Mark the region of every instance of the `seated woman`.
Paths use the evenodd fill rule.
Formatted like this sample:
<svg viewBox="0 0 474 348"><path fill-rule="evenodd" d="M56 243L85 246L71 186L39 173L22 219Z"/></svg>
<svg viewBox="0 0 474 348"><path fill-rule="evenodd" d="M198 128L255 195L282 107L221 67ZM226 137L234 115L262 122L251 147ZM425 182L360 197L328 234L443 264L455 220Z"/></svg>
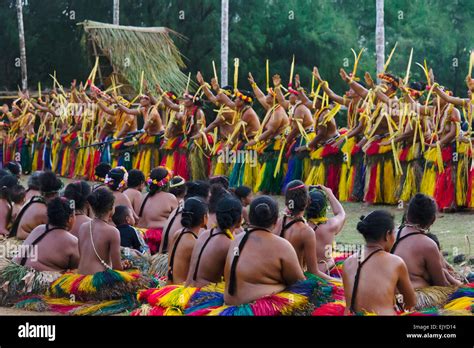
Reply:
<svg viewBox="0 0 474 348"><path fill-rule="evenodd" d="M77 268L79 261L78 239L69 232L74 223L75 219L74 210L69 200L63 197L56 197L47 204L47 214L48 220L47 224L38 226L31 232L23 243L20 249L20 254L12 260L23 266L28 266L38 271L55 271L62 272L71 269Z"/></svg>
<svg viewBox="0 0 474 348"><path fill-rule="evenodd" d="M47 171L42 173L39 179L41 196L35 196L26 203L18 214L12 226L9 237L15 237L21 240L23 240L27 238L30 232L38 226L47 223L47 209L46 205L54 198L58 197L59 192L63 185L61 180L52 171Z"/></svg>
<svg viewBox="0 0 474 348"><path fill-rule="evenodd" d="M319 186L310 188L310 202L306 209L306 216L309 225L314 231L318 242L317 249L318 266L321 272L335 276L332 271L336 265L333 255L333 245L335 240L335 236L341 232L346 220L346 215L344 209L333 193L331 189L321 185L317 185ZM334 216L330 218L326 217L327 212L328 200Z"/></svg>
<svg viewBox="0 0 474 348"><path fill-rule="evenodd" d="M112 191L115 198L114 207L119 205L123 205L128 207L133 210L132 204L127 196L122 192L127 188L128 174L127 170L123 167L116 167L108 172L104 182L107 187ZM138 216L134 212L134 217L135 221L138 220Z"/></svg>
<svg viewBox="0 0 474 348"><path fill-rule="evenodd" d="M436 220L437 204L430 196L418 193L410 200L407 211L405 223L401 225L397 233L396 240L391 252L403 259L407 266L411 282L417 291L417 309L421 309L425 307L442 305L447 300L447 296L455 290L451 286L458 286L463 283L449 276L448 269L436 242L428 236L429 229ZM437 286L436 288L429 290L429 287ZM437 294L430 295L431 291ZM439 287L447 287L444 289Z"/></svg>
<svg viewBox="0 0 474 348"><path fill-rule="evenodd" d="M230 193L222 184L218 183L213 183L215 184L211 184L210 190L209 205L209 212L208 227L211 228L217 225L216 214L218 203L221 199L227 195L230 195Z"/></svg>
<svg viewBox="0 0 474 348"><path fill-rule="evenodd" d="M171 213L177 208L178 202L175 196L167 192L171 175L165 167L158 167L153 169L147 181L149 191L147 195L142 198L138 214L139 218L137 226L141 228L146 228L145 239L150 249L151 255L158 252L162 238L163 227Z"/></svg>
<svg viewBox="0 0 474 348"><path fill-rule="evenodd" d="M112 168L110 164L109 163L101 162L95 167L94 171L95 179L96 183L93 185L92 190L94 191L100 187L101 187L105 186L104 182L108 173L109 173Z"/></svg>
<svg viewBox="0 0 474 348"><path fill-rule="evenodd" d="M146 184L145 180L145 176L143 172L137 169L133 169L128 172L128 176L127 187L124 192L124 193L129 199L132 204L135 214L139 215L140 208L142 200L142 192Z"/></svg>
<svg viewBox="0 0 474 348"><path fill-rule="evenodd" d="M416 302L415 292L410 281L406 264L400 257L390 254L390 250L395 240L393 215L383 210L377 210L362 218L357 225L357 229L364 237L366 244L362 252L351 255L343 264L343 281L346 304L345 314L368 313L374 313L380 315L396 315L395 298L397 291L403 296L405 309L412 309Z"/></svg>
<svg viewBox="0 0 474 348"><path fill-rule="evenodd" d="M169 216L165 224L162 241L160 245L160 253L164 254L168 253L170 249L169 247L170 241L174 238L174 234L182 229L183 227L181 224L181 214L183 207L184 202L182 202ZM186 193L185 200L192 197L200 197L206 204L209 200L210 186L208 182L198 180L193 182L186 182Z"/></svg>
<svg viewBox="0 0 474 348"><path fill-rule="evenodd" d="M196 241L201 230L206 227L208 216L208 210L207 203L203 200L197 197L191 197L185 201L182 213L181 224L184 227L174 235L170 245L170 251L168 262L168 284L180 284L186 281L190 266L191 258Z"/></svg>
<svg viewBox="0 0 474 348"><path fill-rule="evenodd" d="M302 270L306 270L311 273L326 279L331 279L318 268L317 249L317 239L313 230L306 222L303 216L306 208L309 202L309 196L307 187L301 180L293 180L288 183L285 190L285 198L286 210L281 218L278 222L273 232L277 235L289 241L295 250Z"/></svg>
<svg viewBox="0 0 474 348"><path fill-rule="evenodd" d="M243 233L239 234L231 244L226 258L225 275L226 286L224 296L225 303L229 305L236 305L248 303L265 296L279 292L300 280L304 281L305 277L299 263L297 255L292 245L286 240L277 236L272 232L278 219L278 205L274 199L268 196L259 196L251 202L249 215L250 227Z"/></svg>
<svg viewBox="0 0 474 348"><path fill-rule="evenodd" d="M170 180L169 191L169 192L175 196L178 201L179 202L183 201L186 194L187 189L185 183L186 185L186 181L180 176L175 176Z"/></svg>
<svg viewBox="0 0 474 348"><path fill-rule="evenodd" d="M105 188L99 188L93 192L88 197L88 201L94 213L95 217L89 222L82 225L79 229L78 237L79 239L80 262L78 268L79 274L93 274L107 270L122 270L120 251L120 234L117 228L109 224L114 211L115 196L111 191Z"/></svg>
<svg viewBox="0 0 474 348"><path fill-rule="evenodd" d="M234 233L235 229L239 228L242 221L242 205L239 200L229 195L225 195L217 204L216 211L217 227L211 229L200 233L193 251L186 283L187 286L200 287L204 286L210 283L217 283L222 281L227 254L232 240L234 240Z"/></svg>
<svg viewBox="0 0 474 348"><path fill-rule="evenodd" d="M243 207L243 218L246 226L249 224L248 211L248 207L252 201L253 200L253 196L252 189L246 186L239 186L233 190L233 192L238 199L240 200Z"/></svg>
<svg viewBox="0 0 474 348"><path fill-rule="evenodd" d="M12 191L15 185L18 185L18 177L11 175L4 175L0 180L0 235L8 236L11 225L13 222L12 215L13 217L13 212Z"/></svg>
<svg viewBox="0 0 474 348"><path fill-rule="evenodd" d="M91 188L89 184L85 181L77 181L66 186L64 193L64 197L69 200L74 202L75 214L76 218L74 224L70 230L70 233L77 237L80 226L85 223L91 221L91 218L87 214L89 205L87 199L91 192Z"/></svg>

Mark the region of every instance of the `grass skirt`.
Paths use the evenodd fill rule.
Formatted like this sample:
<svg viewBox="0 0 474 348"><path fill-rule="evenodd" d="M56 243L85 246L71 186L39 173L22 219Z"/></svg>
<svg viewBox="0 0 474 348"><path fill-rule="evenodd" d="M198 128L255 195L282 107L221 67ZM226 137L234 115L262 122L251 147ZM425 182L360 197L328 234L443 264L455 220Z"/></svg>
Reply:
<svg viewBox="0 0 474 348"><path fill-rule="evenodd" d="M258 159L261 165L258 175L257 182L255 186L255 191L270 194L281 194L281 186L283 178L283 164L279 160L280 150L281 152L283 144L281 138L277 138L275 139L271 139L259 152L259 157ZM279 165L279 170L276 169Z"/></svg>
<svg viewBox="0 0 474 348"><path fill-rule="evenodd" d="M47 290L52 282L62 275L58 272L42 271L44 272L37 271L27 266L22 266L10 260L7 265L0 271L0 304L4 305L13 303L21 297L27 294L44 294Z"/></svg>
<svg viewBox="0 0 474 348"><path fill-rule="evenodd" d="M148 271L149 274L155 276L159 278L168 276L167 275L168 269L168 254L162 254L158 253L156 254L151 256L150 261L150 267Z"/></svg>
<svg viewBox="0 0 474 348"><path fill-rule="evenodd" d="M435 307L436 308L441 308L447 303L449 296L455 292L456 287L431 286L431 287L420 288L415 290L417 301L415 309L419 311L424 310Z"/></svg>
<svg viewBox="0 0 474 348"><path fill-rule="evenodd" d="M157 253L159 250L160 245L162 240L162 236L163 228L156 228L152 229L147 229L144 236L145 240L147 244L150 249L150 253L153 255Z"/></svg>
<svg viewBox="0 0 474 348"><path fill-rule="evenodd" d="M138 148L138 152L135 157L134 164L134 168L142 171L146 175L151 172L151 170L159 165L160 161L159 150L162 137L158 135L151 135L145 134L140 138Z"/></svg>
<svg viewBox="0 0 474 348"><path fill-rule="evenodd" d="M408 145L401 149L399 153L400 164L402 165L403 173L400 178L400 183L396 192L396 197L397 201L408 202L416 193L420 192L420 187L423 174L423 163L420 151L420 146L418 143L413 146Z"/></svg>
<svg viewBox="0 0 474 348"><path fill-rule="evenodd" d="M366 151L366 159L367 163L365 189L365 195L364 200L369 203L374 204L380 203L389 204L396 204L396 198L395 193L398 182L395 172L395 166L391 145L383 146L379 144L388 138L372 141Z"/></svg>
<svg viewBox="0 0 474 348"><path fill-rule="evenodd" d="M299 282L278 293L260 298L251 303L235 306L224 305L224 283L212 284L202 288L186 287L179 285L171 285L158 289L149 289L138 293L138 300L144 304L131 315L176 315L199 316L267 316L290 315L310 315L315 308L332 301L340 300L343 293L341 284L335 285L313 275L307 273L307 279Z"/></svg>
<svg viewBox="0 0 474 348"><path fill-rule="evenodd" d="M82 275L75 273L66 273L52 283L48 291L47 295L53 297L70 297L71 295L80 300L93 300L91 301L103 300L118 299L128 293L134 293L140 289L150 286L150 279L146 277L136 270L123 271L109 270L105 271L96 273L92 275Z"/></svg>

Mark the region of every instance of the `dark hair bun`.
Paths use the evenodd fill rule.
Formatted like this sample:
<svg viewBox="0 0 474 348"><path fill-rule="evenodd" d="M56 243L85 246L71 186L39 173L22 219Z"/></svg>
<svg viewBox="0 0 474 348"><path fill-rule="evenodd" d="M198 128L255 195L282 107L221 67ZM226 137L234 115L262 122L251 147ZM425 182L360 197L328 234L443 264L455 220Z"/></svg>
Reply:
<svg viewBox="0 0 474 348"><path fill-rule="evenodd" d="M181 223L183 227L190 228L196 227L202 224L204 220L204 216L208 213L208 207L206 203L201 199L197 197L191 197L186 200L184 204L183 210L182 212Z"/></svg>
<svg viewBox="0 0 474 348"><path fill-rule="evenodd" d="M115 197L112 191L104 186L93 191L87 198L87 200L89 203L96 216L100 217L111 211L114 207Z"/></svg>
<svg viewBox="0 0 474 348"><path fill-rule="evenodd" d="M249 219L251 224L255 226L260 227L267 228L275 224L278 218L278 204L272 197L263 195L265 196L260 196L253 200L250 206Z"/></svg>
<svg viewBox="0 0 474 348"><path fill-rule="evenodd" d="M362 220L357 223L357 229L364 237L365 241L377 241L382 240L385 236L387 232L391 232L394 228L394 218L392 214L387 211L383 210L376 210L365 216L361 216L360 219Z"/></svg>
<svg viewBox="0 0 474 348"><path fill-rule="evenodd" d="M74 213L73 204L67 199L63 197L56 197L48 203L47 207L47 211L48 223L51 225L60 227L65 228L69 219Z"/></svg>
<svg viewBox="0 0 474 348"><path fill-rule="evenodd" d="M216 214L217 224L222 229L228 229L234 226L241 221L242 215L242 206L241 202L237 199L229 195L222 198L218 203Z"/></svg>

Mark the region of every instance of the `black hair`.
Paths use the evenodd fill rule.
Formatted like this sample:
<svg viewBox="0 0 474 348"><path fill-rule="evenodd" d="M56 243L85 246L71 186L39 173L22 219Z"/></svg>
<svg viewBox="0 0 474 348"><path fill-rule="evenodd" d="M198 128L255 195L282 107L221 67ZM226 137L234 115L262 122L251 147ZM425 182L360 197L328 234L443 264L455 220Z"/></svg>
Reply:
<svg viewBox="0 0 474 348"><path fill-rule="evenodd" d="M385 237L387 232L392 232L394 228L394 216L387 211L383 210L376 210L365 216L361 216L359 221L357 225L357 229L363 236L366 241L371 242L375 242L380 240Z"/></svg>
<svg viewBox="0 0 474 348"><path fill-rule="evenodd" d="M127 185L129 188L133 188L137 187L143 183L145 182L145 177L144 173L140 170L136 169L133 169L128 172L128 180Z"/></svg>
<svg viewBox="0 0 474 348"><path fill-rule="evenodd" d="M169 175L169 171L164 167L158 167L154 169L153 169L150 174L150 179L155 180L159 182L164 179ZM149 193L151 197L152 196L156 193L162 191L166 191L169 185L169 183L165 182L162 184L155 184L152 182L148 185L149 189Z"/></svg>
<svg viewBox="0 0 474 348"><path fill-rule="evenodd" d="M129 207L123 205L119 205L115 207L115 210L113 216L112 215L112 220L116 226L122 225L127 223L126 218L126 217L130 215L131 211Z"/></svg>
<svg viewBox="0 0 474 348"><path fill-rule="evenodd" d="M180 176L174 176L170 181L169 193L170 193L177 197L182 197L186 194L187 188L185 180Z"/></svg>
<svg viewBox="0 0 474 348"><path fill-rule="evenodd" d="M209 196L210 189L210 185L208 182L200 180L195 180L197 181L188 181L186 184L187 188L187 192L185 198L186 199L192 197L200 197L207 201L207 200Z"/></svg>
<svg viewBox="0 0 474 348"><path fill-rule="evenodd" d="M222 230L228 229L240 222L242 218L242 205L240 201L236 198L230 195L226 195L220 199L217 207L216 214L216 218L218 226Z"/></svg>
<svg viewBox="0 0 474 348"><path fill-rule="evenodd" d="M126 179L127 173L127 171L122 167L117 167L112 169L107 173L106 178L106 185L113 191L117 191L120 187L122 181Z"/></svg>
<svg viewBox="0 0 474 348"><path fill-rule="evenodd" d="M292 215L299 213L305 210L309 202L309 197L308 190L306 186L302 181L298 180L293 180L287 184L285 191L285 202L286 206Z"/></svg>
<svg viewBox="0 0 474 348"><path fill-rule="evenodd" d="M66 186L64 193L64 197L74 201L75 203L75 209L80 210L84 209L85 205L87 201L87 197L91 194L91 188L89 184L85 181L77 181Z"/></svg>
<svg viewBox="0 0 474 348"><path fill-rule="evenodd" d="M328 202L326 194L322 190L315 188L310 189L309 196L309 203L306 209L306 218L311 219L325 217L327 212Z"/></svg>
<svg viewBox="0 0 474 348"><path fill-rule="evenodd" d="M17 184L18 185L14 185L10 190L10 197L12 202L16 204L20 204L23 203L26 197L26 192L25 188L21 185Z"/></svg>
<svg viewBox="0 0 474 348"><path fill-rule="evenodd" d="M189 228L193 228L202 225L204 220L204 216L208 213L208 206L206 202L202 199L198 197L192 197L185 200L183 209L182 214L181 223L183 227Z"/></svg>
<svg viewBox="0 0 474 348"><path fill-rule="evenodd" d="M416 224L422 227L429 227L433 223L436 218L437 207L436 203L433 198L421 193L418 193L413 196L408 205L406 217L406 223Z"/></svg>
<svg viewBox="0 0 474 348"><path fill-rule="evenodd" d="M112 169L111 165L105 162L101 162L103 163L99 163L95 168L95 175L96 177L104 180L108 172Z"/></svg>
<svg viewBox="0 0 474 348"><path fill-rule="evenodd" d="M21 170L21 165L17 162L16 162L11 161L6 164L5 169L9 171L12 175L16 175L17 176L21 174L22 168Z"/></svg>
<svg viewBox="0 0 474 348"><path fill-rule="evenodd" d="M49 196L55 194L57 194L62 187L63 186L62 181L58 178L56 174L50 171L46 171L41 174L39 178L40 184L40 190L42 195L45 196Z"/></svg>
<svg viewBox="0 0 474 348"><path fill-rule="evenodd" d="M249 219L251 224L257 227L261 227L266 228L273 226L277 222L279 209L278 204L273 198L269 196L264 195L258 197L254 199L250 205Z"/></svg>
<svg viewBox="0 0 474 348"><path fill-rule="evenodd" d="M115 198L113 192L108 189L104 187L103 188L99 188L94 191L88 196L87 200L91 206L94 213L97 217L101 217L112 210L114 206Z"/></svg>
<svg viewBox="0 0 474 348"><path fill-rule="evenodd" d="M74 213L73 206L69 200L63 197L56 197L49 202L47 206L47 210L48 224L51 225L63 228L67 228L67 223L69 219Z"/></svg>
<svg viewBox="0 0 474 348"><path fill-rule="evenodd" d="M5 176L3 176L0 180L0 198L4 199L10 202L12 199L11 194L12 196L12 190L14 186L18 185L18 178L13 175L9 174Z"/></svg>
<svg viewBox="0 0 474 348"><path fill-rule="evenodd" d="M229 187L229 180L226 176L220 175L218 175L210 178L209 183L211 185L216 184L220 184L226 189L230 188Z"/></svg>
<svg viewBox="0 0 474 348"><path fill-rule="evenodd" d="M9 175L11 174L7 171L3 169L0 169L0 179L4 177L5 176Z"/></svg>
<svg viewBox="0 0 474 348"><path fill-rule="evenodd" d="M246 186L240 186L236 188L233 191L236 196L237 197L242 200L249 196L252 192L252 189Z"/></svg>
<svg viewBox="0 0 474 348"><path fill-rule="evenodd" d="M217 183L211 185L211 189L210 192L211 192L209 200L209 211L210 213L214 213L216 212L219 201L225 196L230 194L230 192L225 189L223 185Z"/></svg>
<svg viewBox="0 0 474 348"><path fill-rule="evenodd" d="M34 171L29 177L27 183L28 189L32 190L36 190L39 191L40 189L40 180L41 174L44 172L40 171Z"/></svg>

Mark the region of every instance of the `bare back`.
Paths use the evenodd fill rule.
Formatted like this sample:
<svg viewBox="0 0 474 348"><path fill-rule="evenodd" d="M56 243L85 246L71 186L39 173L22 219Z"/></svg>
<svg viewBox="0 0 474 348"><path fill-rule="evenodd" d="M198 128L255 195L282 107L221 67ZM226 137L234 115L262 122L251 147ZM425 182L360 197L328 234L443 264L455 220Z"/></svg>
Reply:
<svg viewBox="0 0 474 348"><path fill-rule="evenodd" d="M304 279L304 275L299 264L295 250L289 242L269 232L258 230L250 233L244 247L240 252L235 274L236 290L232 296L229 292L229 282L231 274L231 267L235 253L239 253L239 244L248 232L239 234L231 244L227 256L224 274L226 283L226 289L224 297L226 304L233 305L248 303L264 296L273 294L281 291L286 287L298 281Z"/></svg>
<svg viewBox="0 0 474 348"><path fill-rule="evenodd" d="M76 268L79 262L79 258L78 239L66 230L59 228L52 228L46 225L40 225L33 230L27 237L22 246L22 252L20 256L29 256L26 260L25 265L39 271L64 271ZM33 247L32 245L41 235L45 235ZM13 261L20 263L22 257L15 257ZM45 234L47 226L50 230Z"/></svg>
<svg viewBox="0 0 474 348"><path fill-rule="evenodd" d="M95 219L90 222L82 225L79 230L79 251L81 256L79 264L78 271L81 274L95 274L95 273L104 271L108 268L102 264L100 260L102 260L110 267L117 270L121 270L120 247L120 233L116 228L100 220ZM92 225L92 243L91 240L91 223Z"/></svg>
<svg viewBox="0 0 474 348"><path fill-rule="evenodd" d="M165 225L171 213L176 209L178 205L178 201L175 196L167 192L157 192L152 196L148 195L142 198L140 206L141 208L143 204L142 213L138 223L138 227L149 228L163 228Z"/></svg>

